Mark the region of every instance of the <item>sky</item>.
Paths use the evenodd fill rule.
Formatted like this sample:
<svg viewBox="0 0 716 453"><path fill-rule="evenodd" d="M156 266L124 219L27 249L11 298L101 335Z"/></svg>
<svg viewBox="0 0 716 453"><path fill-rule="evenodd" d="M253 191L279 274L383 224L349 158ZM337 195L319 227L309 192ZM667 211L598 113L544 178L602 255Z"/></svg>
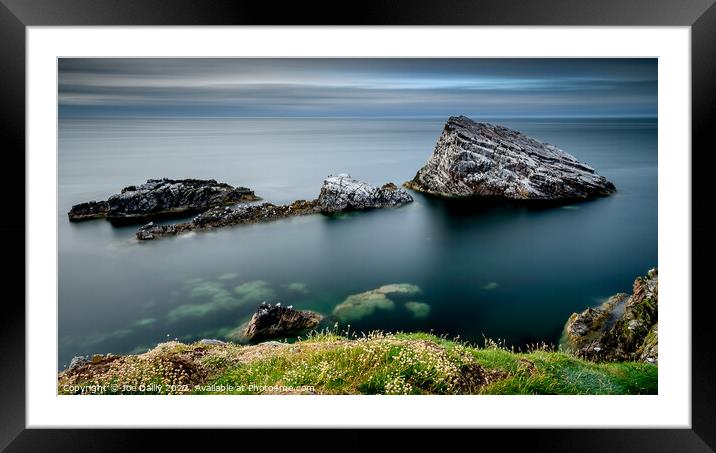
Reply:
<svg viewBox="0 0 716 453"><path fill-rule="evenodd" d="M58 96L60 117L152 116L221 117L444 117L454 115L477 117L583 117L657 116L657 59L350 59L203 59L167 59L63 58L58 60Z"/></svg>

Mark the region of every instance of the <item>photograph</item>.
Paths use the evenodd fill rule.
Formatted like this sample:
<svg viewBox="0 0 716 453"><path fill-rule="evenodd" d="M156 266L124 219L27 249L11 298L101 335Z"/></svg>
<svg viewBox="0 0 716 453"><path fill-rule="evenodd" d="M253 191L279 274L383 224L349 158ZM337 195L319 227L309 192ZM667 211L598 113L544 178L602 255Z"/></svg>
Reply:
<svg viewBox="0 0 716 453"><path fill-rule="evenodd" d="M716 91L716 0L567 2L560 0L465 0L362 3L350 13L323 5L183 0L0 0L0 89L6 194L4 216L7 302L3 307L0 451L131 451L159 440L168 450L197 435L209 445L275 430L274 448L296 443L281 430L316 430L362 448L374 430L423 442L441 435L478 434L485 444L508 442L513 449L556 452L649 451L716 452L716 369L710 348L714 309L702 290L709 281L715 226L709 215Z"/></svg>
<svg viewBox="0 0 716 453"><path fill-rule="evenodd" d="M62 57L57 59L57 279L57 395L536 395L658 395L658 58L298 58L116 58Z"/></svg>

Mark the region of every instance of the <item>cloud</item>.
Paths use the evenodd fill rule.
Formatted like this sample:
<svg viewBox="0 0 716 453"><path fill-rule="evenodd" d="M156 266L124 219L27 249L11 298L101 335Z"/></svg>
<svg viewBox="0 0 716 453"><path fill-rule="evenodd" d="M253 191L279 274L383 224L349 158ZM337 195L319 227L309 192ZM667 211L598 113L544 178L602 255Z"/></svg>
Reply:
<svg viewBox="0 0 716 453"><path fill-rule="evenodd" d="M59 99L61 116L106 115L335 116L363 116L420 115L442 116L456 113L508 115L572 113L576 110L583 114L656 113L657 74L656 59L61 59L59 65Z"/></svg>

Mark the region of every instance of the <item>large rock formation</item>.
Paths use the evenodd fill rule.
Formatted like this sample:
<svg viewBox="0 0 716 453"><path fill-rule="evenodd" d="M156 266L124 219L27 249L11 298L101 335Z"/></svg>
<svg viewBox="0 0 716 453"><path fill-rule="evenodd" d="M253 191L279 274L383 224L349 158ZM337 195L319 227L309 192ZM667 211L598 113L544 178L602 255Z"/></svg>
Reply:
<svg viewBox="0 0 716 453"><path fill-rule="evenodd" d="M323 318L320 314L310 311L302 311L287 307L282 307L279 305L261 304L246 326L247 327L241 329L245 339L254 341L280 337L295 336L301 333L317 327Z"/></svg>
<svg viewBox="0 0 716 453"><path fill-rule="evenodd" d="M475 122L463 116L449 118L430 158L411 181L405 183L406 187L435 195L467 197L476 196L522 200L549 200L582 199L598 196L605 196L615 191L614 185L585 164L553 145L541 142L516 131L501 126Z"/></svg>
<svg viewBox="0 0 716 453"><path fill-rule="evenodd" d="M566 323L562 343L563 348L580 357L596 361L643 361L651 363L658 363L658 274L655 268L648 272L646 277L638 277L634 282L632 295L620 294L613 296L599 307L587 309L581 313L574 313Z"/></svg>
<svg viewBox="0 0 716 453"><path fill-rule="evenodd" d="M212 207L238 203L257 199L253 191L244 187L236 187L213 180L203 180L193 179L175 180L165 179L151 179L142 185L125 187L120 194L113 195L106 201L93 201L76 205L68 212L69 220L76 221L97 218L106 218L111 221L135 221L177 215L201 212Z"/></svg>
<svg viewBox="0 0 716 453"><path fill-rule="evenodd" d="M412 202L413 198L408 192L392 183L388 183L379 188L354 179L347 174L341 174L334 176L329 176L324 182L320 191L318 202L321 212L328 213L341 212L347 210L360 210L374 208L393 207Z"/></svg>
<svg viewBox="0 0 716 453"><path fill-rule="evenodd" d="M150 223L139 228L135 236L140 240L149 240L166 236L172 236L191 231L200 231L242 224L263 222L288 217L320 213L333 213L342 211L373 208L392 207L413 201L412 197L403 189L396 187L393 183L388 183L379 188L353 179L348 175L343 174L336 176L329 176L324 182L317 200L298 200L286 205L276 205L268 203L240 205L234 208L226 207L214 208L200 214L189 222L165 225Z"/></svg>

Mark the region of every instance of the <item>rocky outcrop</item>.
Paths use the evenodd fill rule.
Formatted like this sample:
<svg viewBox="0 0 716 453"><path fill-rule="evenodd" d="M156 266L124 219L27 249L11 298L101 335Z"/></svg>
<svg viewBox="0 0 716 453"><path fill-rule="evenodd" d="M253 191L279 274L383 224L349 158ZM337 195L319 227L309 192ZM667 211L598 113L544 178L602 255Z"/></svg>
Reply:
<svg viewBox="0 0 716 453"><path fill-rule="evenodd" d="M633 284L632 295L620 294L613 296L599 307L587 309L581 313L574 313L566 323L562 343L563 348L579 357L597 361L643 361L651 363L658 363L658 274L655 268L648 272L646 277L638 277Z"/></svg>
<svg viewBox="0 0 716 453"><path fill-rule="evenodd" d="M94 201L74 205L68 213L70 221L77 221L98 218L106 218L111 221L118 222L136 221L201 212L213 207L226 205L258 199L252 190L244 187L236 187L213 180L203 180L193 179L175 180L165 179L151 179L142 185L125 187L119 194L112 195L107 201Z"/></svg>
<svg viewBox="0 0 716 453"><path fill-rule="evenodd" d="M282 307L279 305L262 304L254 314L243 331L243 336L248 340L254 341L280 337L295 336L318 326L323 318L320 314L310 311L302 311L287 307Z"/></svg>
<svg viewBox="0 0 716 453"><path fill-rule="evenodd" d="M614 185L605 178L595 173L594 169L553 145L541 142L516 131L501 126L475 122L463 116L449 118L429 160L405 186L411 189L441 196L469 197L473 196L519 200L574 200L608 195L615 191Z"/></svg>
<svg viewBox="0 0 716 453"><path fill-rule="evenodd" d="M651 363L658 363L658 322L652 327L641 345L637 350L636 353L638 360Z"/></svg>
<svg viewBox="0 0 716 453"><path fill-rule="evenodd" d="M392 183L388 183L379 188L354 179L347 174L331 175L323 183L318 200L318 204L322 213L332 213L350 210L359 210L375 208L393 207L412 202L413 198L408 192Z"/></svg>
<svg viewBox="0 0 716 453"><path fill-rule="evenodd" d="M394 207L414 200L407 192L391 183L386 184L379 188L353 179L348 175L342 174L337 176L329 176L324 182L318 198L314 200L298 200L286 205L276 205L269 203L239 205L235 207L220 207L207 210L188 222L164 225L149 223L139 228L135 236L140 240L149 240L161 237L172 236L192 231L202 231L236 225L270 221L288 217L321 213L328 214L350 210L390 207Z"/></svg>
<svg viewBox="0 0 716 453"><path fill-rule="evenodd" d="M192 231L203 231L230 226L270 221L288 217L318 213L316 201L299 200L287 205L276 205L268 203L241 205L235 208L225 207L211 209L197 216L189 222L163 225L151 222L139 228L136 234L138 240L150 240L160 237L173 236Z"/></svg>
<svg viewBox="0 0 716 453"><path fill-rule="evenodd" d="M106 201L88 201L90 202L81 203L73 206L68 214L70 221L78 221L94 219L106 218L109 211L109 203Z"/></svg>

